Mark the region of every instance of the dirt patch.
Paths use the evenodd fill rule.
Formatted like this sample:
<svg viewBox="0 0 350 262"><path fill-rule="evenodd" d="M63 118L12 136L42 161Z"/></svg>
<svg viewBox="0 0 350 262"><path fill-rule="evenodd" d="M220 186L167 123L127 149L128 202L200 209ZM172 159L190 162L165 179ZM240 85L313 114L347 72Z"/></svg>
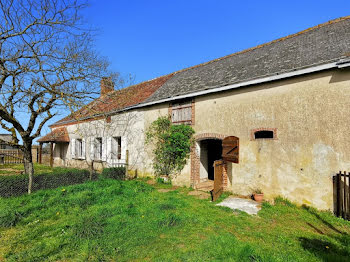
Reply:
<svg viewBox="0 0 350 262"><path fill-rule="evenodd" d="M156 181L154 180L147 180L147 182L146 183L150 185L155 185L156 183Z"/></svg>
<svg viewBox="0 0 350 262"><path fill-rule="evenodd" d="M156 191L163 193L164 193L176 190L176 188L171 188L169 189L159 189Z"/></svg>
<svg viewBox="0 0 350 262"><path fill-rule="evenodd" d="M210 196L210 194L206 192L200 191L194 190L196 191L191 191L187 194L193 196L194 196L200 199L208 199Z"/></svg>

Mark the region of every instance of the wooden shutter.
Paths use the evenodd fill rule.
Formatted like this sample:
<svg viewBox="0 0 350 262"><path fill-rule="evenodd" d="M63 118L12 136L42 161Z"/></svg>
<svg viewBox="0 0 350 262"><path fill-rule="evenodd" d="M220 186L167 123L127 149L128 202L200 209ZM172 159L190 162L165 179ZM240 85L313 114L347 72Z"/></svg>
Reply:
<svg viewBox="0 0 350 262"><path fill-rule="evenodd" d="M74 159L75 157L75 145L76 139L72 139L71 142L71 158Z"/></svg>
<svg viewBox="0 0 350 262"><path fill-rule="evenodd" d="M75 144L75 156L76 158L80 158L81 156L81 141L80 139L76 139Z"/></svg>
<svg viewBox="0 0 350 262"><path fill-rule="evenodd" d="M102 137L101 140L102 144L101 151L102 149L101 158L102 161L106 161L107 159L107 139L106 137Z"/></svg>
<svg viewBox="0 0 350 262"><path fill-rule="evenodd" d="M172 106L172 123L185 124L191 124L192 118L192 101L184 101L186 102L177 103L173 103Z"/></svg>
<svg viewBox="0 0 350 262"><path fill-rule="evenodd" d="M93 160L95 159L94 153L95 149L95 139L96 138L92 137L90 139L90 159Z"/></svg>
<svg viewBox="0 0 350 262"><path fill-rule="evenodd" d="M83 137L82 140L82 149L81 158L84 159L86 158L86 141Z"/></svg>
<svg viewBox="0 0 350 262"><path fill-rule="evenodd" d="M230 136L225 138L224 138L222 142L222 156L223 160L235 163L239 163L239 138L234 136Z"/></svg>
<svg viewBox="0 0 350 262"><path fill-rule="evenodd" d="M113 139L112 137L108 137L107 139L106 152L107 156L106 157L107 161L111 160L113 158L112 155L113 151L112 153L112 143L113 145L112 141Z"/></svg>
<svg viewBox="0 0 350 262"><path fill-rule="evenodd" d="M121 141L120 147L121 151L121 159L125 160L126 158L127 142L127 138L126 136L122 136L120 141Z"/></svg>

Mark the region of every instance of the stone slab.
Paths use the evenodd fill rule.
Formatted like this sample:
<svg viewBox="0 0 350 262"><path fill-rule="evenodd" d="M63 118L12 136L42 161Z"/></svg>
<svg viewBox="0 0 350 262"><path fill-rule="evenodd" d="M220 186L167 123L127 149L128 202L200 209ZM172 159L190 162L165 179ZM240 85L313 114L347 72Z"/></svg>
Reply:
<svg viewBox="0 0 350 262"><path fill-rule="evenodd" d="M216 205L219 206L224 206L234 210L239 210L247 213L251 215L257 215L258 212L261 208L261 204L260 204L255 201L249 199L245 199L236 197L229 197L220 203Z"/></svg>

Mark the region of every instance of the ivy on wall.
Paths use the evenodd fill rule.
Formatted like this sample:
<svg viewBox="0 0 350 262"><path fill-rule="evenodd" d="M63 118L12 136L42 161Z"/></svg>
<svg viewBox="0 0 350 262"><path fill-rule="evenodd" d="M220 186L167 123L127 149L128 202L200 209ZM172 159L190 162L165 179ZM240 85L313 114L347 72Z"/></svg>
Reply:
<svg viewBox="0 0 350 262"><path fill-rule="evenodd" d="M182 124L174 126L168 116L163 116L152 122L146 133L146 143L154 146L152 151L153 155L153 167L154 171L157 176L166 176L170 178L180 172L184 167L190 155L191 147L194 142L193 136L195 132L191 126Z"/></svg>

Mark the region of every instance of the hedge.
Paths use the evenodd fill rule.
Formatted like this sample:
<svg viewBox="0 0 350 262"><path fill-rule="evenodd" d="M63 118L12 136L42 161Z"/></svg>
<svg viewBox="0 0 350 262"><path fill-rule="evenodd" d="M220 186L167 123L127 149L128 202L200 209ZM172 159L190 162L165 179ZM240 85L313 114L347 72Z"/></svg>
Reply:
<svg viewBox="0 0 350 262"><path fill-rule="evenodd" d="M83 183L90 179L90 174L88 170L72 169L64 169L50 173L34 175L33 180L33 191L44 189L56 188L62 186L77 184ZM8 197L21 195L27 193L28 183L28 175L15 175L11 176L0 176L0 197ZM96 173L93 177L93 179L97 179Z"/></svg>
<svg viewBox="0 0 350 262"><path fill-rule="evenodd" d="M104 168L101 175L102 175L103 178L110 178L120 180L125 180L125 167L114 167L112 168Z"/></svg>

